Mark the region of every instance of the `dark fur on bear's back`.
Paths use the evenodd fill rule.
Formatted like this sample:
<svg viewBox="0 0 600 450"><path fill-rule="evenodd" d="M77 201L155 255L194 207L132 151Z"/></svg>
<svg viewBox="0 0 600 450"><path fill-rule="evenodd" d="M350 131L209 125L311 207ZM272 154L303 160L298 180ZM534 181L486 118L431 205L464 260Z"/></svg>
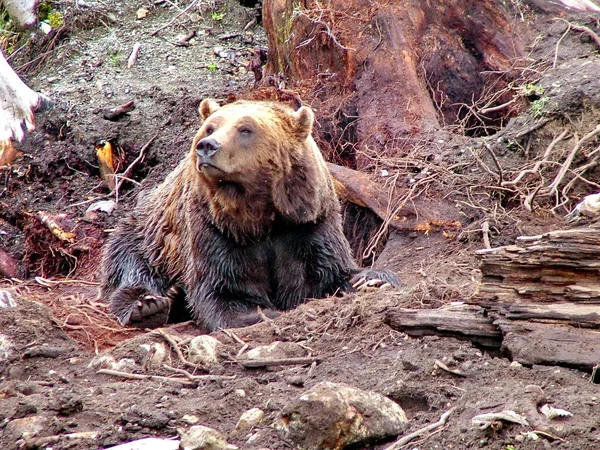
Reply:
<svg viewBox="0 0 600 450"><path fill-rule="evenodd" d="M257 321L256 308L283 310L294 308L308 298L321 297L348 290L350 277L358 271L343 233L339 205L327 167L311 136L313 116L308 107L295 111L281 105L261 102L238 102L219 108L214 102L204 101L200 108L204 121L192 144L191 151L166 180L143 199L130 217L124 220L110 238L105 251L100 295L124 324L128 322L138 302L146 296L184 302L195 321L209 330L239 326Z"/></svg>

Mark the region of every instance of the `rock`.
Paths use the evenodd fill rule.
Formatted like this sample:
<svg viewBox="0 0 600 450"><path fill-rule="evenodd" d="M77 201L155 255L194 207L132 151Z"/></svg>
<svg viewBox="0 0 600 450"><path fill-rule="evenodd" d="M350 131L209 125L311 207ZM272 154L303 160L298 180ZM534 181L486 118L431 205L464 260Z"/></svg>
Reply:
<svg viewBox="0 0 600 450"><path fill-rule="evenodd" d="M184 415L181 420L186 423L190 425L194 425L198 423L199 422L199 418L197 416L191 415Z"/></svg>
<svg viewBox="0 0 600 450"><path fill-rule="evenodd" d="M179 441L169 440L167 439L149 438L142 439L115 446L111 447L110 446L111 450L177 450L179 446Z"/></svg>
<svg viewBox="0 0 600 450"><path fill-rule="evenodd" d="M277 359L304 357L308 355L307 350L298 344L296 343L276 341L267 346L260 346L250 350L240 357L242 359L254 360Z"/></svg>
<svg viewBox="0 0 600 450"><path fill-rule="evenodd" d="M1 362L9 358L14 349L14 346L11 341L8 337L2 334L0 334L0 362Z"/></svg>
<svg viewBox="0 0 600 450"><path fill-rule="evenodd" d="M24 418L12 420L6 426L4 432L4 436L13 438L15 441L19 439L28 439L36 437L50 424L47 418L42 416L30 416Z"/></svg>
<svg viewBox="0 0 600 450"><path fill-rule="evenodd" d="M214 429L199 425L195 425L186 430L179 430L181 440L179 450L236 450L239 448L227 443L223 435Z"/></svg>
<svg viewBox="0 0 600 450"><path fill-rule="evenodd" d="M161 368L168 354L166 346L162 343L154 343L150 344L140 344L141 349L145 354L143 361L142 366L146 368Z"/></svg>
<svg viewBox="0 0 600 450"><path fill-rule="evenodd" d="M209 366L218 364L218 355L217 357L218 350L222 344L214 337L207 335L200 335L190 341L188 349L188 357L189 361L195 364L204 364Z"/></svg>
<svg viewBox="0 0 600 450"><path fill-rule="evenodd" d="M235 428L237 430L244 430L251 429L257 425L263 420L265 413L261 409L257 408L252 408L242 414Z"/></svg>
<svg viewBox="0 0 600 450"><path fill-rule="evenodd" d="M364 444L400 434L405 428L408 422L405 414L400 406L388 398L376 393L364 391L342 384L321 382L284 408L279 428L283 433L285 438L302 450L338 450L352 444Z"/></svg>

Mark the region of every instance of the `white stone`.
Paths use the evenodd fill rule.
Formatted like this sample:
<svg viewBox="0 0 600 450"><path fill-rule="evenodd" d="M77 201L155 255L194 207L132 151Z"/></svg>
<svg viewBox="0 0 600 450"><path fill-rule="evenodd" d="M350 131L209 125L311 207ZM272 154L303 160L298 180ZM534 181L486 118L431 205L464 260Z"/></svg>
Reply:
<svg viewBox="0 0 600 450"><path fill-rule="evenodd" d="M216 430L200 425L195 425L186 430L178 430L181 440L179 450L236 450L239 448L227 443L223 435Z"/></svg>
<svg viewBox="0 0 600 450"><path fill-rule="evenodd" d="M213 337L208 335L200 335L191 340L188 347L188 358L191 363L198 364L213 365L218 364L218 350L222 345L220 341Z"/></svg>
<svg viewBox="0 0 600 450"><path fill-rule="evenodd" d="M264 411L258 408L252 408L252 409L245 411L241 416L235 428L237 430L244 430L251 429L260 423L263 419L265 415Z"/></svg>

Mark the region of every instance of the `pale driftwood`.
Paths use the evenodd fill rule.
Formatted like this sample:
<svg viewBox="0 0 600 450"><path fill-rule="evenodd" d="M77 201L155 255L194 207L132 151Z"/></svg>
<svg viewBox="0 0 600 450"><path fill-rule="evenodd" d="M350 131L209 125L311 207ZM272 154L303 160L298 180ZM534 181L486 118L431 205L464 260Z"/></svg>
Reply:
<svg viewBox="0 0 600 450"><path fill-rule="evenodd" d="M442 414L442 415L438 421L407 435L400 438L389 446L383 450L399 450L409 443L409 442L430 432L445 425L448 419L451 414L456 408L451 408L451 409Z"/></svg>
<svg viewBox="0 0 600 450"><path fill-rule="evenodd" d="M530 365L538 364L543 365L560 365L590 371L600 360L600 331L586 329L552 323L543 323L500 319L494 322L504 333L503 349L509 351L513 359L523 364Z"/></svg>
<svg viewBox="0 0 600 450"><path fill-rule="evenodd" d="M237 362L246 368L257 368L280 365L304 365L322 361L322 357L301 357L297 358L270 359L258 360L252 360L238 359Z"/></svg>
<svg viewBox="0 0 600 450"><path fill-rule="evenodd" d="M502 337L500 330L492 324L492 320L485 315L485 310L481 307L461 305L463 306L437 309L423 309L419 310L400 308L390 308L386 313L385 322L393 328L414 337L419 337L427 335L435 335L468 339L481 345L492 348L500 348Z"/></svg>

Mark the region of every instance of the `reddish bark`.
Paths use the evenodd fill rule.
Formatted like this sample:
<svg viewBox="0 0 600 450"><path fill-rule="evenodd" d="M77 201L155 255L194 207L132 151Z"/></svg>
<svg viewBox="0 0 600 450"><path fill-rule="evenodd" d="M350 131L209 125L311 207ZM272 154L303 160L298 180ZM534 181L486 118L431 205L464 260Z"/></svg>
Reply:
<svg viewBox="0 0 600 450"><path fill-rule="evenodd" d="M269 51L265 81L279 86L282 78L317 110L322 140L332 142L335 155L329 155L331 159L360 167L368 165L370 157L385 154L394 155L403 144L445 124L456 123L466 111L460 104L472 104L483 92L484 86L496 83L496 90L505 87L510 79L510 70L516 59L522 55L522 44L515 35L508 12L500 0L485 0L474 2L463 0L444 0L440 2L347 0L264 0L263 21L269 39ZM509 94L497 98L497 105L510 99Z"/></svg>

